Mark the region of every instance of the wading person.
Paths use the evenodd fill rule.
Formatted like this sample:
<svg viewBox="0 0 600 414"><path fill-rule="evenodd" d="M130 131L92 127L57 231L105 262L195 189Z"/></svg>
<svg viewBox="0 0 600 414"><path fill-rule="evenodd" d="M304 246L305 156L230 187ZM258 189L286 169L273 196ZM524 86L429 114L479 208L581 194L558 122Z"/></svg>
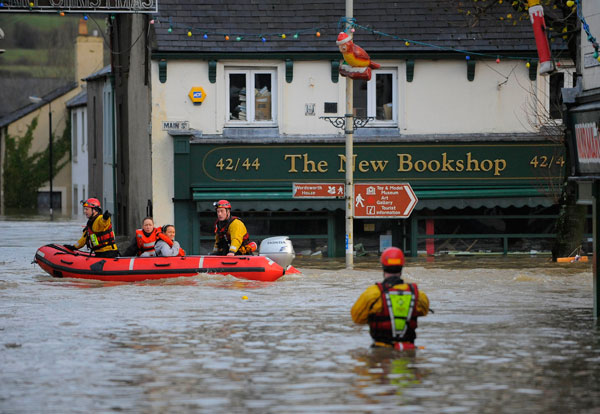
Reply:
<svg viewBox="0 0 600 414"><path fill-rule="evenodd" d="M425 293L419 290L415 283L405 283L401 275L405 260L402 250L395 247L390 247L383 252L380 259L383 268L384 278L383 282L368 287L361 295L351 309L351 315L354 322L360 324L369 324L370 334L374 341L373 347L392 347L399 350L415 349L414 342L416 338L417 318L426 315L429 311L429 301Z"/></svg>
<svg viewBox="0 0 600 414"><path fill-rule="evenodd" d="M220 200L214 203L216 209L217 219L215 223L215 242L212 255L226 255L230 256L237 255L251 255L256 249L256 243L249 240L249 235L243 222L237 217L231 215L231 204L226 200Z"/></svg>
<svg viewBox="0 0 600 414"><path fill-rule="evenodd" d="M184 256L185 252L180 246L179 242L175 241L175 226L167 224L162 227L162 232L158 234L158 239L154 247L157 256Z"/></svg>
<svg viewBox="0 0 600 414"><path fill-rule="evenodd" d="M85 216L89 219L83 231L82 237L77 241L75 245L64 246L72 250L78 250L86 245L96 256L112 258L117 257L119 253L115 240L115 236L112 229L111 214L107 209L103 214L99 200L95 198L90 198L85 201L80 202L83 206Z"/></svg>
<svg viewBox="0 0 600 414"><path fill-rule="evenodd" d="M161 229L159 228L155 228L153 218L148 216L143 219L142 228L136 230L136 234L123 254L124 257L139 256L145 257L150 256L155 256L155 251L154 247Z"/></svg>

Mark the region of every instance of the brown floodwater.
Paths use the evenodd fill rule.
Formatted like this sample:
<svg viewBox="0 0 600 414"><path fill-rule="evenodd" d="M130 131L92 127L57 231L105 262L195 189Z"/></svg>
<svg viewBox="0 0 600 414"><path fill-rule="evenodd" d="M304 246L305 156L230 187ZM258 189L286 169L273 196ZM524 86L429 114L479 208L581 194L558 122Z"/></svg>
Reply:
<svg viewBox="0 0 600 414"><path fill-rule="evenodd" d="M246 281L227 276L205 275L147 283L107 283L52 278L31 262L38 246L52 242L72 243L79 237L84 221L0 220L3 237L0 243L0 413L55 413L126 412L163 413L369 413L373 412L486 413L597 412L600 408L600 333L593 317L592 271L590 263L556 264L541 256L450 256L408 259L404 279L417 283L429 296L434 313L420 319L416 352L408 353L372 348L367 328L353 324L348 310L363 290L382 277L376 256L357 257L354 270L345 270L343 259L298 257L293 264L304 273L288 275L273 283Z"/></svg>

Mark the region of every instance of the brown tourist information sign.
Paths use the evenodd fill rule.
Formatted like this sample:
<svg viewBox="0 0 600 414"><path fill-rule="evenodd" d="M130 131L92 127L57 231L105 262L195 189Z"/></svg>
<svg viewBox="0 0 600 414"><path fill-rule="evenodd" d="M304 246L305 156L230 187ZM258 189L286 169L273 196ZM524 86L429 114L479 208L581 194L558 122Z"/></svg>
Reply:
<svg viewBox="0 0 600 414"><path fill-rule="evenodd" d="M345 192L343 183L293 183L293 198L343 198Z"/></svg>
<svg viewBox="0 0 600 414"><path fill-rule="evenodd" d="M354 218L408 218L418 201L418 200L409 183L362 183L354 185L354 195L355 199L354 208Z"/></svg>

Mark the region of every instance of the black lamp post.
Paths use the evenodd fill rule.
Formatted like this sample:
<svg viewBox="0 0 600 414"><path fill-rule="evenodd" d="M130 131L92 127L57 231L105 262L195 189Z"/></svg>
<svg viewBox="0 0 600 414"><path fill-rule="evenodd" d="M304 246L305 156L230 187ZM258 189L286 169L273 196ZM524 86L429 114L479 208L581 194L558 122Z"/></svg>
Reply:
<svg viewBox="0 0 600 414"><path fill-rule="evenodd" d="M29 100L34 103L46 102L49 106L48 113L48 119L49 125L48 129L49 133L49 185L50 191L49 198L49 202L50 220L53 221L53 150L52 127L52 122L51 101L41 98L34 96L30 96Z"/></svg>

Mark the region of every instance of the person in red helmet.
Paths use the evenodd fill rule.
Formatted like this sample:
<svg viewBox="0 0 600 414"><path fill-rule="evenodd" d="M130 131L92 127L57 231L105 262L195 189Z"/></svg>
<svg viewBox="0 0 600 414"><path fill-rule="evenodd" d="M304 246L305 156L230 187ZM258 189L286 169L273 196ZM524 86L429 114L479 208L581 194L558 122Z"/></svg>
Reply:
<svg viewBox="0 0 600 414"><path fill-rule="evenodd" d="M107 209L103 214L99 200L95 198L90 198L81 202L84 208L84 214L89 219L83 231L82 237L73 245L65 245L65 247L71 250L78 250L86 245L96 256L112 258L117 257L119 253L115 240L115 236L112 227L111 218L111 214Z"/></svg>
<svg viewBox="0 0 600 414"><path fill-rule="evenodd" d="M384 276L383 282L368 287L361 295L351 309L351 315L354 322L358 324L369 324L370 334L374 341L373 347L392 347L399 350L415 349L414 342L416 338L417 318L429 314L429 300L425 293L419 290L415 283L405 283L402 277L402 270L405 263L404 255L401 249L394 247L390 247L383 252L380 260L383 268Z"/></svg>
<svg viewBox="0 0 600 414"><path fill-rule="evenodd" d="M215 242L212 255L226 255L230 256L237 255L251 255L256 249L256 243L249 240L249 235L243 222L237 217L231 215L231 204L226 200L219 200L213 204L216 210L217 218L215 225Z"/></svg>

